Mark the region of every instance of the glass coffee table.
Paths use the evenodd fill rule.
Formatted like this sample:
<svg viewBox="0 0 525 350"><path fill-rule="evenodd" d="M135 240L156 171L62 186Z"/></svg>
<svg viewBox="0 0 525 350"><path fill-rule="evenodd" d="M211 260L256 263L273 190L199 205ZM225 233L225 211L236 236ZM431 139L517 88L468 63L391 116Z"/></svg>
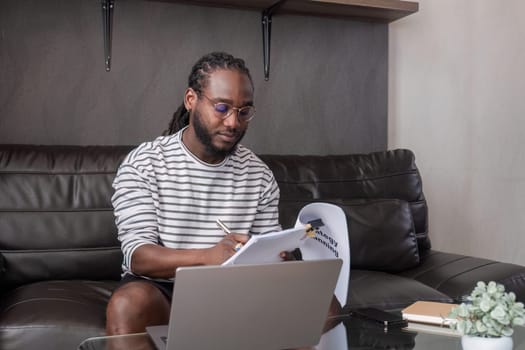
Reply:
<svg viewBox="0 0 525 350"><path fill-rule="evenodd" d="M334 327L324 334L317 346L309 348L301 348L301 350L309 349L322 350L339 350L350 349L355 350L386 349L407 350L411 349L418 350L461 350L461 339L458 335L446 334L429 330L394 329L386 330L370 324L365 321L349 317L341 317L334 323ZM79 345L78 350L157 350L147 333L138 333L119 336L105 336L88 338ZM516 327L513 337L514 345L514 350L525 350L525 327Z"/></svg>

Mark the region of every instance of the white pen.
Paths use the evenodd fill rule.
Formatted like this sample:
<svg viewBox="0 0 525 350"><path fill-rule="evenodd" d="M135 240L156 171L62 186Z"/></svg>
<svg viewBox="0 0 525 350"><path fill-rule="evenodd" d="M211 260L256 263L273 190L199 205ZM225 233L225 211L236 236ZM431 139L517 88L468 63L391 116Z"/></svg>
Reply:
<svg viewBox="0 0 525 350"><path fill-rule="evenodd" d="M232 233L230 229L219 219L216 219L216 222L219 227L227 234L231 234ZM239 242L235 245L234 250L237 251L241 249L243 245L243 244Z"/></svg>
<svg viewBox="0 0 525 350"><path fill-rule="evenodd" d="M232 233L230 229L219 219L216 219L216 222L219 227L227 234L231 234Z"/></svg>

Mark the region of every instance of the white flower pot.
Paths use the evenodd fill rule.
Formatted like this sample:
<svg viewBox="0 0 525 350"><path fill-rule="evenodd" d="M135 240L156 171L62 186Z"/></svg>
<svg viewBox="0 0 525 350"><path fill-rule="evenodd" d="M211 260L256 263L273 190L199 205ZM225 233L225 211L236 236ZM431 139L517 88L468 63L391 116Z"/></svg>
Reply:
<svg viewBox="0 0 525 350"><path fill-rule="evenodd" d="M483 337L469 336L464 335L461 339L461 342L463 350L513 350L513 341L512 337L487 338Z"/></svg>

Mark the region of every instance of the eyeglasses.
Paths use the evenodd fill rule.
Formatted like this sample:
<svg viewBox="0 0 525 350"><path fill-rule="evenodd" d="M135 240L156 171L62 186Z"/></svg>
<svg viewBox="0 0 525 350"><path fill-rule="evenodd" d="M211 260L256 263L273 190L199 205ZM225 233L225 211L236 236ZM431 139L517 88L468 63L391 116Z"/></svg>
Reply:
<svg viewBox="0 0 525 350"><path fill-rule="evenodd" d="M216 102L211 99L202 93L198 95L204 97L213 105L215 113L217 117L223 120L228 118L232 114L234 110L237 110L237 117L240 122L248 122L254 118L255 114L255 107L250 105L238 108L234 107L230 104L223 102Z"/></svg>

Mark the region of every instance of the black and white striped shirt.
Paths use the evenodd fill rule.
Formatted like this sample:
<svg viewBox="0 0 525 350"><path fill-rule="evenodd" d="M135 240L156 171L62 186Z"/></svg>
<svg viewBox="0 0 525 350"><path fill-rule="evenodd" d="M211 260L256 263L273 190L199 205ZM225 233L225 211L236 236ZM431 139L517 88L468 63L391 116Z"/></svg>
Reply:
<svg viewBox="0 0 525 350"><path fill-rule="evenodd" d="M182 130L175 134L160 137L153 141L141 144L128 155L120 166L113 184L115 192L112 198L119 238L124 256L123 273L130 272L132 253L140 246L146 244L159 244L167 247L180 249L199 248L208 248L220 241L225 234L217 226L215 220L219 217L233 232L256 234L280 229L278 213L279 190L271 170L252 152L240 144L221 164L206 164L190 153L181 140Z"/></svg>

